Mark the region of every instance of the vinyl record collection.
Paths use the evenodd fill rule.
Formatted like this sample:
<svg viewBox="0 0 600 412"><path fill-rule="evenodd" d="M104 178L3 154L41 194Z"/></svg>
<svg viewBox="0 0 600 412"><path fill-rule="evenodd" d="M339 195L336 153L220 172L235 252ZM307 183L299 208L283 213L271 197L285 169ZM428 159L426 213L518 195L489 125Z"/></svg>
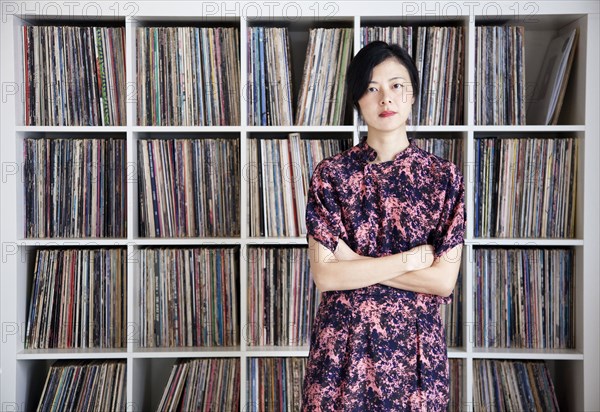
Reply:
<svg viewBox="0 0 600 412"><path fill-rule="evenodd" d="M385 26L366 26L361 28L361 45L364 46L376 40L383 41L389 44L397 44L406 50L409 55L413 56L413 27L409 26L383 27Z"/></svg>
<svg viewBox="0 0 600 412"><path fill-rule="evenodd" d="M145 248L140 251L141 270L140 275L140 347L229 346L239 344L239 311L238 304L239 272L237 252L234 248Z"/></svg>
<svg viewBox="0 0 600 412"><path fill-rule="evenodd" d="M36 251L32 290L28 316L25 349L64 348L125 348L126 318L126 249L49 249Z"/></svg>
<svg viewBox="0 0 600 412"><path fill-rule="evenodd" d="M321 160L347 149L351 144L349 140L333 139L301 139L299 133L291 133L287 139L248 139L248 152L249 166L245 174L248 178L250 186L249 196L250 206L250 236L306 236L305 216L306 202L312 171Z"/></svg>
<svg viewBox="0 0 600 412"><path fill-rule="evenodd" d="M240 161L239 140L231 138L201 139L144 139L138 141L140 237L235 237L240 235L239 201Z"/></svg>
<svg viewBox="0 0 600 412"><path fill-rule="evenodd" d="M448 406L448 412L459 412L464 411L464 396L462 391L464 375L463 371L464 363L463 359L449 359L449 390L450 400Z"/></svg>
<svg viewBox="0 0 600 412"><path fill-rule="evenodd" d="M474 411L478 412L499 411L558 411L559 407L554 390L554 386L547 367L542 361L518 361L475 359L473 363L474 373Z"/></svg>
<svg viewBox="0 0 600 412"><path fill-rule="evenodd" d="M37 139L24 139L25 219L25 236L29 238L60 238L87 237L122 238L126 236L126 183L125 178L126 164L125 139L111 139L41 138Z"/></svg>
<svg viewBox="0 0 600 412"><path fill-rule="evenodd" d="M414 138L410 140L416 146L428 152L445 159L457 165L460 170L462 170L463 164L463 140L460 138Z"/></svg>
<svg viewBox="0 0 600 412"><path fill-rule="evenodd" d="M300 411L302 399L302 386L307 359L294 357L278 358L258 357L260 358L248 358L248 410L255 412L274 411L283 411L296 412Z"/></svg>
<svg viewBox="0 0 600 412"><path fill-rule="evenodd" d="M307 248L263 248L253 247L248 249L248 327L245 332L248 345L308 345L310 337L311 326L319 303L320 294L316 288L310 275Z"/></svg>
<svg viewBox="0 0 600 412"><path fill-rule="evenodd" d="M217 358L215 359L192 359L178 360L173 367L159 405L156 411L201 411L205 412L220 411L239 411L240 367L240 359Z"/></svg>
<svg viewBox="0 0 600 412"><path fill-rule="evenodd" d="M573 274L574 260L573 251L569 249L481 249L477 248L474 255L476 264L475 279L475 346L482 347L522 348L539 349L545 348L556 349L574 348L574 278Z"/></svg>
<svg viewBox="0 0 600 412"><path fill-rule="evenodd" d="M105 361L57 361L50 368L44 386L41 398L37 407L37 411L83 411L104 412L108 410L115 411L125 410L127 397L126 390L126 361L107 360Z"/></svg>
<svg viewBox="0 0 600 412"><path fill-rule="evenodd" d="M8 377L16 370L18 398L33 398L42 390L37 410L107 411L137 408L126 401L148 396L158 411L300 411L307 358L298 354L310 346L310 333L321 298L310 273L308 248L299 244L307 232L305 214L311 174L319 162L351 148L353 136L367 133L365 127L353 133L345 74L359 38L361 47L377 39L401 45L413 59L419 73L419 93L408 121L415 131L410 143L456 164L468 178L468 158L475 162L468 188L474 209L471 235L477 239L463 256L463 265L452 296L440 310L449 349L450 410L498 411L559 410L552 377L578 378L590 362L588 349L580 351L579 337L588 326L589 301L576 301L589 279L588 264L577 267L584 253L589 254L588 240L575 239L589 222L582 182L593 179L578 160L590 130L589 115L572 115L583 107L577 96L589 86L589 69L581 63L598 57L589 51L588 13L550 19L542 14L539 28L508 17L505 22L485 15L469 22L447 18L440 28L428 17L421 26L369 26L375 21L395 23L390 16L343 18L322 28L307 28L305 22L275 21L289 27L258 27L229 18L224 27L187 27L170 17L144 17L132 23L127 17L98 28L81 19L70 26L50 25L51 16L15 16L15 83L22 80L22 103L13 116L15 165L22 161L22 178L8 212L17 216L17 248L24 260L17 263L15 307L26 328ZM542 55L530 49L543 36L554 35L532 97L526 93L525 28L528 32L528 74L540 65L530 61ZM190 351L190 359L176 359L163 392L155 394L156 377L136 382L143 370L167 377L168 351ZM505 246L516 239L556 239L540 245ZM342 128L307 128L306 136L287 131L294 126L346 126ZM568 386L559 390L561 404L580 392ZM295 82L293 60L304 58L301 82ZM127 272L129 252L137 253L133 278ZM140 339L128 343L132 315ZM470 79L475 102L466 102ZM190 129L212 125L199 136ZM77 360L50 361L64 354ZM127 66L134 90L127 89ZM39 370L49 368L45 381ZM526 117L526 99L532 103ZM221 350L226 358L213 358ZM288 126L269 129L254 126ZM504 238L499 247L493 238Z"/></svg>
<svg viewBox="0 0 600 412"><path fill-rule="evenodd" d="M476 82L475 125L526 125L525 66L525 28L521 26L477 26L476 30L475 43L475 64Z"/></svg>
<svg viewBox="0 0 600 412"><path fill-rule="evenodd" d="M240 124L240 59L239 32L238 28L216 27L205 28L191 27L140 27L136 29L137 83L137 124L143 126L227 126Z"/></svg>
<svg viewBox="0 0 600 412"><path fill-rule="evenodd" d="M247 92L248 100L248 124L252 126L268 126L272 125L287 126L293 125L294 114L293 109L291 61L288 28L250 27L248 31L248 79L249 83Z"/></svg>
<svg viewBox="0 0 600 412"><path fill-rule="evenodd" d="M345 84L346 70L352 56L352 29L346 28L318 28L309 30L309 40L303 72L302 83L298 99L295 125L343 125L346 104L345 97Z"/></svg>
<svg viewBox="0 0 600 412"><path fill-rule="evenodd" d="M463 300L462 271L459 271L457 281L451 297L451 302L441 306L441 316L445 328L446 340L447 347L454 348L461 347L463 344Z"/></svg>
<svg viewBox="0 0 600 412"><path fill-rule="evenodd" d="M575 224L575 202L577 190L577 138L482 138L475 141L475 236L486 237L561 238L570 238L574 236Z"/></svg>
<svg viewBox="0 0 600 412"><path fill-rule="evenodd" d="M457 125L464 124L463 114L464 102L464 37L462 27L426 27L420 26L417 30L415 49L413 56L421 79L420 94L415 111L417 117L413 119L415 125Z"/></svg>
<svg viewBox="0 0 600 412"><path fill-rule="evenodd" d="M24 79L24 124L35 126L111 126L126 125L125 99L126 95L125 51L125 29L121 27L99 27L49 26L24 25L23 29Z"/></svg>

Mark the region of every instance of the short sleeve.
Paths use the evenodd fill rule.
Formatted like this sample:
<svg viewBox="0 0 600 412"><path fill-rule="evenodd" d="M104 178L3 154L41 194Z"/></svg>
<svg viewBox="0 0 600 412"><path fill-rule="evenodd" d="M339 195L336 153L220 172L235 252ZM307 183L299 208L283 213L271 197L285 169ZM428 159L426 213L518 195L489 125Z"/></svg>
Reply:
<svg viewBox="0 0 600 412"><path fill-rule="evenodd" d="M444 203L440 219L433 235L433 246L435 250L435 256L439 257L449 250L458 245L464 243L465 227L464 183L463 174L454 165L450 169L450 177L446 186Z"/></svg>
<svg viewBox="0 0 600 412"><path fill-rule="evenodd" d="M330 175L328 176L327 169L323 160L315 169L311 178L309 192L307 198L306 214L307 240L309 235L333 252L337 247L339 236L341 232L341 225L340 206L336 203Z"/></svg>

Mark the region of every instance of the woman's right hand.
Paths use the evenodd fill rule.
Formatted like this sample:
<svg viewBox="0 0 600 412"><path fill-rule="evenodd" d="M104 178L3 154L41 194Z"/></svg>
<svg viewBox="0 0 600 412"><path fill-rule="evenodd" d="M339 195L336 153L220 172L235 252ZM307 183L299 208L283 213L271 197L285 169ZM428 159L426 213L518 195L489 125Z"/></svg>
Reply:
<svg viewBox="0 0 600 412"><path fill-rule="evenodd" d="M415 271L427 268L433 264L434 260L434 249L432 245L425 244L413 248L401 254L404 260L403 261L408 263L409 267L411 271Z"/></svg>

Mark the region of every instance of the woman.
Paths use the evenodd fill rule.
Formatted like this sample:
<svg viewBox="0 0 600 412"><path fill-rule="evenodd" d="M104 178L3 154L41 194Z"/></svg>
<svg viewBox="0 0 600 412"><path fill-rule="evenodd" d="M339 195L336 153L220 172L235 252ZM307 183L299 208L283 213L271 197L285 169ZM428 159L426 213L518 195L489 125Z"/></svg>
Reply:
<svg viewBox="0 0 600 412"><path fill-rule="evenodd" d="M347 86L355 107L368 125L368 134L358 145L319 164L312 175L306 214L311 271L317 287L322 291L321 302L312 330L310 351L303 389L303 411L445 411L448 401L448 362L444 331L439 312L440 303L448 303L459 272L465 224L463 178L456 165L415 147L407 138L406 122L419 92L418 72L410 56L401 47L377 41L366 45L353 59L347 71Z"/></svg>

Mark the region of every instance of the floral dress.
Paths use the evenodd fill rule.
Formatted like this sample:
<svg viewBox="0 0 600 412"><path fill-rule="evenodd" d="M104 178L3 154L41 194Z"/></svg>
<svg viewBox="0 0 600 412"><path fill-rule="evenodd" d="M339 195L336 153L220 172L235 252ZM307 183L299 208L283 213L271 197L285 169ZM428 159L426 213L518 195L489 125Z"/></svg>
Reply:
<svg viewBox="0 0 600 412"><path fill-rule="evenodd" d="M448 364L444 330L440 315L440 304L449 303L450 298L407 291L378 284L354 290L322 292L320 305L311 333L311 344L303 388L303 411L445 411L449 399L448 386ZM402 252L423 244L433 245L437 257L464 241L465 220L463 176L455 164L417 148L412 142L391 161L375 164L376 152L363 140L359 144L318 164L312 176L306 212L307 233L333 252L340 238L353 250L361 256L378 257Z"/></svg>

